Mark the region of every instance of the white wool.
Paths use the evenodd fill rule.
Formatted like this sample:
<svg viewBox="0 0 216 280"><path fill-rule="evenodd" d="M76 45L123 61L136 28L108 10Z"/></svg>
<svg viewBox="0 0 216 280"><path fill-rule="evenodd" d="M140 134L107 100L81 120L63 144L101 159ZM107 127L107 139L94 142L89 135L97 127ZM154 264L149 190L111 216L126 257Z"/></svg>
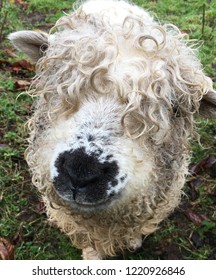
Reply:
<svg viewBox="0 0 216 280"><path fill-rule="evenodd" d="M210 115L215 116L214 108L216 100L211 80L204 75L201 65L189 43L174 25L162 25L154 20L146 11L128 2L109 0L91 0L85 2L70 14L59 19L49 35L40 34L29 31L22 31L10 37L18 48L31 56L35 60L42 56L37 63L37 79L32 94L38 96L33 116L29 121L30 135L26 158L30 167L33 182L42 194L46 205L49 218L69 235L75 246L81 248L85 259L96 259L114 255L123 250L134 248L141 244L141 236L156 231L159 223L173 211L179 202L187 173L189 153L188 147L194 132L194 114L200 112L205 116ZM71 195L60 196L54 186L54 181L60 175L56 165L59 157L66 152L70 153L81 149L89 156L94 156L101 165L115 162L118 170L114 179L111 175L106 190L107 198L112 194L119 195L117 199L108 205L105 200L101 210L84 213L78 206L74 208L69 205ZM38 43L44 40L46 48L42 55ZM36 54L32 54L32 45L37 49ZM31 36L30 45L27 37Z"/></svg>

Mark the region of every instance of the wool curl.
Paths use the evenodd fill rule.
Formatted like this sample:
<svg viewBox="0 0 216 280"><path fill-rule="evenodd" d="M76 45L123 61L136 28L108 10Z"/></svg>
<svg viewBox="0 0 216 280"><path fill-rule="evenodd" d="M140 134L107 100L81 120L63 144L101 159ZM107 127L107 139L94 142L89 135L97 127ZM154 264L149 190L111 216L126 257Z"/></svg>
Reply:
<svg viewBox="0 0 216 280"><path fill-rule="evenodd" d="M129 241L141 235L147 235L155 231L160 223L179 203L187 171L189 142L194 132L194 125L193 116L199 109L199 103L211 85L209 79L203 74L201 65L196 56L196 51L188 45L191 44L176 27L171 25L160 25L149 17L145 20L141 15L128 13L120 24L112 24L104 14L86 14L81 5L75 12L61 18L51 31L49 44L46 52L36 65L37 77L31 94L38 97L34 114L28 123L30 133L29 146L26 152L26 157L32 173L33 182L43 195L49 217L65 232L69 235L75 246L82 249L92 247L103 256L113 256L122 250L129 249ZM81 103L91 95L108 95L112 93L126 107L120 123L128 136L142 143L147 135L151 151L155 156L154 168L148 193L143 193L139 189L134 196L126 198L114 207L99 213L85 214L67 207L56 194L50 178L48 167L40 166L40 152L50 128L59 118L71 116L78 111Z"/></svg>

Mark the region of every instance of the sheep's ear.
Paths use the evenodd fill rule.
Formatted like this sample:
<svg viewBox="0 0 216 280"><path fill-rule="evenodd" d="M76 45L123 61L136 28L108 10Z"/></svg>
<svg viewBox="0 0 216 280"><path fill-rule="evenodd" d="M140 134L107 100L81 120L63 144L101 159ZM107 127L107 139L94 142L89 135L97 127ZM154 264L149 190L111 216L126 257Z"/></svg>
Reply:
<svg viewBox="0 0 216 280"><path fill-rule="evenodd" d="M8 38L17 49L22 52L29 56L33 62L37 62L40 57L43 56L44 51L47 49L48 45L48 34L42 32L30 31L19 31L9 34Z"/></svg>
<svg viewBox="0 0 216 280"><path fill-rule="evenodd" d="M215 91L212 89L208 91L206 95L204 95L201 101L199 111L199 115L205 118L216 118L216 91Z"/></svg>

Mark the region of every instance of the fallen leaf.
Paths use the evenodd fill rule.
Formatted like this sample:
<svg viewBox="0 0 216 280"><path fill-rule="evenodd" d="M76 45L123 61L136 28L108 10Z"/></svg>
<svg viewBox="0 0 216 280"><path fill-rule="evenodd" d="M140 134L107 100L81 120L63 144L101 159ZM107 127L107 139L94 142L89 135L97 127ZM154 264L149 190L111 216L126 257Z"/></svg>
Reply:
<svg viewBox="0 0 216 280"><path fill-rule="evenodd" d="M183 212L187 217L188 218L196 225L200 226L203 225L204 220L205 221L210 221L205 215L199 214L189 210L190 211L183 211Z"/></svg>
<svg viewBox="0 0 216 280"><path fill-rule="evenodd" d="M25 80L18 80L15 82L15 86L18 91L22 91L28 89L31 83L29 81Z"/></svg>
<svg viewBox="0 0 216 280"><path fill-rule="evenodd" d="M181 29L181 32L184 34L190 34L190 30L186 29Z"/></svg>
<svg viewBox="0 0 216 280"><path fill-rule="evenodd" d="M4 53L11 57L15 58L19 57L17 55L10 50L8 49L4 49Z"/></svg>
<svg viewBox="0 0 216 280"><path fill-rule="evenodd" d="M192 232L189 238L192 244L197 248L199 248L203 246L204 244L204 242L198 232L194 231L195 232Z"/></svg>
<svg viewBox="0 0 216 280"><path fill-rule="evenodd" d="M22 70L34 71L34 65L27 61L28 60L23 59L15 62L10 62L6 60L0 60L0 70L7 71L9 71L17 73Z"/></svg>
<svg viewBox="0 0 216 280"><path fill-rule="evenodd" d="M21 6L22 8L27 9L28 5L29 4L21 0L13 0L15 4L17 4Z"/></svg>
<svg viewBox="0 0 216 280"><path fill-rule="evenodd" d="M33 71L34 70L34 66L31 63L24 59L18 61L17 62L11 63L12 71L14 72L18 72L23 69L25 69L29 71Z"/></svg>
<svg viewBox="0 0 216 280"><path fill-rule="evenodd" d="M216 164L216 157L212 155L208 155L208 156L199 161L197 164L191 167L190 167L189 171L192 175L196 175L200 173L205 170L209 169L214 165Z"/></svg>
<svg viewBox="0 0 216 280"><path fill-rule="evenodd" d="M35 210L38 214L42 214L46 213L46 210L45 205L43 201L41 201L37 203L35 209Z"/></svg>
<svg viewBox="0 0 216 280"><path fill-rule="evenodd" d="M187 184L189 187L188 192L187 190L187 194L189 195L191 201L195 201L199 196L199 191L198 187L205 181L203 179L197 176L198 177L192 177L187 180Z"/></svg>
<svg viewBox="0 0 216 280"><path fill-rule="evenodd" d="M189 182L188 180L188 184L191 188L195 189L199 187L203 182L203 179L198 177L194 177L196 178L192 178Z"/></svg>
<svg viewBox="0 0 216 280"><path fill-rule="evenodd" d="M26 69L30 71L34 71L34 65L32 64L28 61L24 59L20 60L19 59L18 64L24 69Z"/></svg>
<svg viewBox="0 0 216 280"><path fill-rule="evenodd" d="M0 256L2 260L13 260L14 258L14 246L6 239L1 237L0 240Z"/></svg>

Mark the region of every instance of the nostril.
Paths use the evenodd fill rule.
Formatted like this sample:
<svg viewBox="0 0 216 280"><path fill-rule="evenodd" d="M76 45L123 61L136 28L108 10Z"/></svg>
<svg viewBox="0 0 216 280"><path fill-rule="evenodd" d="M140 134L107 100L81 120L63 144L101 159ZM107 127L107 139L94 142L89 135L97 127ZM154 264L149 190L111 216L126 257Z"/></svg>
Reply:
<svg viewBox="0 0 216 280"><path fill-rule="evenodd" d="M92 183L96 183L98 178L100 177L100 175L99 173L95 174L92 174L90 171L79 173L79 175L75 173L72 169L67 167L66 169L70 178L71 182L74 187L75 188L79 187L80 188Z"/></svg>

